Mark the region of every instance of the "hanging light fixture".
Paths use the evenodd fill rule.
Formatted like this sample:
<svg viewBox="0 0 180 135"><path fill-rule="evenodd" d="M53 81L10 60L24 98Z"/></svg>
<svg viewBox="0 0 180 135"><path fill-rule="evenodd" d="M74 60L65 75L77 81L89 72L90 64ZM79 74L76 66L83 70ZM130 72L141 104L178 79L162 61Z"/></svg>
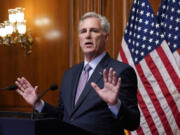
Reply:
<svg viewBox="0 0 180 135"><path fill-rule="evenodd" d="M5 23L0 23L0 44L7 45L5 46L10 46L18 44L22 44L21 45L25 50L26 54L30 54L32 51L32 41L31 31L27 31L26 19L25 21L24 16L24 11L25 9L21 7L18 7L14 9L10 9L8 10L9 16L9 20L5 21L3 22Z"/></svg>

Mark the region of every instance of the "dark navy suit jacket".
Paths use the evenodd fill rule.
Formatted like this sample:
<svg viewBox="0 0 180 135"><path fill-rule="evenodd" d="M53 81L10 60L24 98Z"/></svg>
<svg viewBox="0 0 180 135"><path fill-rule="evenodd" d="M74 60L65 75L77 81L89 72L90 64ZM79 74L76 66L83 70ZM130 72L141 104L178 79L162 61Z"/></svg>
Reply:
<svg viewBox="0 0 180 135"><path fill-rule="evenodd" d="M107 54L106 54L104 58L100 61L85 87L76 105L74 105L76 91L80 75L82 71L83 67L83 63L74 66L65 72L63 78L61 85L60 91L60 95L59 106L56 108L52 106L45 102L45 107L43 108L43 112L52 113L57 113L59 117L63 121L81 128L96 134L109 135L119 135L124 134L124 129L131 130L135 130L139 126L140 120L140 113L138 108L137 99L137 78L134 69L128 65L113 59ZM121 85L119 93L119 98L121 102L121 105L119 110L118 117L115 117L114 115L108 107L107 103L102 100L91 86L90 83L95 82L100 88L104 88L103 75L103 70L105 69L109 70L111 66L116 72L118 77L121 77Z"/></svg>

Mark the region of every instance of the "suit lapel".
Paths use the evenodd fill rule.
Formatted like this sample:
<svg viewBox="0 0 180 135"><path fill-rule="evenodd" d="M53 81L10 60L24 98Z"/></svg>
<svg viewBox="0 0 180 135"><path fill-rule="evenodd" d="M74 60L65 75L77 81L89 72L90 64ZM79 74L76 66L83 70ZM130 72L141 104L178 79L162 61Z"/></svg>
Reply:
<svg viewBox="0 0 180 135"><path fill-rule="evenodd" d="M74 109L74 104L76 93L77 87L79 80L82 70L84 64L82 62L77 69L73 77L72 88L71 96L70 97L71 105L71 109Z"/></svg>
<svg viewBox="0 0 180 135"><path fill-rule="evenodd" d="M109 62L110 58L108 54L105 55L105 56L97 66L95 70L87 83L79 99L76 104L72 113L72 115L74 111L75 112L80 106L86 98L88 96L89 92L91 92L92 91L91 82L95 82L97 85L100 79L101 80L103 77L103 71L107 66ZM72 95L74 95L73 99L73 103L74 101L75 94ZM77 82L76 87L77 89L77 86L78 82ZM76 88L75 90L72 90L76 92ZM78 78L77 80L79 80Z"/></svg>

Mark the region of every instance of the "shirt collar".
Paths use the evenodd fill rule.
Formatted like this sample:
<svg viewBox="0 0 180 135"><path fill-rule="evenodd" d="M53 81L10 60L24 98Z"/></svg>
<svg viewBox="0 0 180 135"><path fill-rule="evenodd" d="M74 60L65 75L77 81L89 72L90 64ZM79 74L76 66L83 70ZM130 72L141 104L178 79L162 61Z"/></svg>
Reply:
<svg viewBox="0 0 180 135"><path fill-rule="evenodd" d="M94 59L92 60L88 63L88 61L84 60L84 68L86 64L89 64L93 70L94 70L99 63L106 54L105 50L103 53L98 56Z"/></svg>

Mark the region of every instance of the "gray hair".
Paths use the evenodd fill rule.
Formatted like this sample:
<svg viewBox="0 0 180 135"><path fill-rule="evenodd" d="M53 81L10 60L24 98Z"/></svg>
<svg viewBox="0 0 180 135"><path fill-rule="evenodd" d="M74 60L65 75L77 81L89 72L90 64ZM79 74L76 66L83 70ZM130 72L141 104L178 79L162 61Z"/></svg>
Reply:
<svg viewBox="0 0 180 135"><path fill-rule="evenodd" d="M78 29L80 32L80 27L82 23L82 21L88 18L93 17L94 17L100 20L101 26L103 30L103 31L105 34L106 36L110 31L110 24L108 20L107 21L106 17L101 15L94 12L88 12L84 14L81 18L79 22Z"/></svg>

